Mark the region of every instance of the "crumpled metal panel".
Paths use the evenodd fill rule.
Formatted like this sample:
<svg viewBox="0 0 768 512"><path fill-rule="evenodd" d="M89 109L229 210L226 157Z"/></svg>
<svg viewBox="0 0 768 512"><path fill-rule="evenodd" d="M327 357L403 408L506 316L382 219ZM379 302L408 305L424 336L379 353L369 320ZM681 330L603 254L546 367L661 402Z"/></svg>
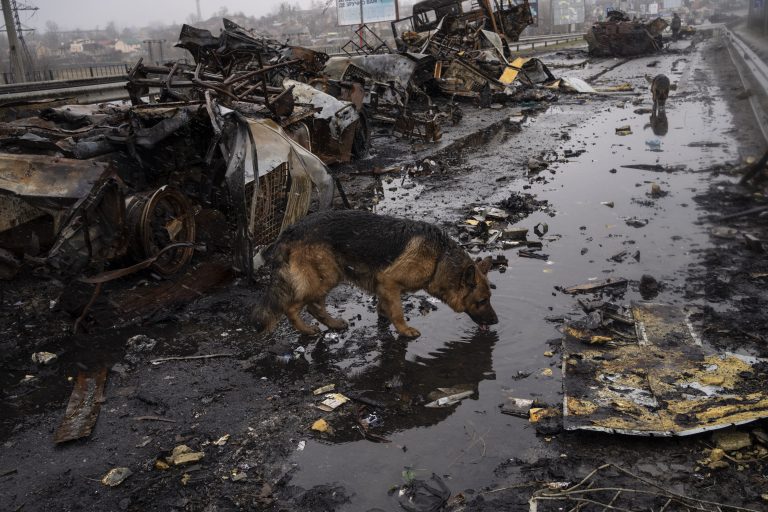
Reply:
<svg viewBox="0 0 768 512"><path fill-rule="evenodd" d="M96 373L79 373L66 409L65 415L54 436L55 443L61 443L89 436L93 429L99 414L101 405L104 400L104 388L106 380L107 369L103 368Z"/></svg>
<svg viewBox="0 0 768 512"><path fill-rule="evenodd" d="M257 151L258 171L261 176L284 163L288 163L290 172L293 179L308 178L318 191L318 205L321 210L329 208L332 200L333 192L333 182L330 174L325 164L314 154L293 140L273 121L266 119L259 120L249 119L247 123L254 141L258 141ZM246 172L245 179L246 183L254 178ZM309 198L305 199L308 207ZM291 222L296 222L297 218Z"/></svg>
<svg viewBox="0 0 768 512"><path fill-rule="evenodd" d="M32 200L37 199L53 200L64 203L72 203L88 194L96 183L105 173L107 169L107 164L95 161L79 160L45 156L0 154L0 193L9 193Z"/></svg>
<svg viewBox="0 0 768 512"><path fill-rule="evenodd" d="M618 346L587 344L573 337L566 337L563 343L564 403L564 425L567 430L588 430L644 436L683 436L745 423L768 417L768 362L729 353L718 354L702 347L684 311L675 306L634 302L632 307L639 343L617 343Z"/></svg>
<svg viewBox="0 0 768 512"><path fill-rule="evenodd" d="M347 56L337 56L330 58L323 69L323 73L331 79L346 80L347 68L351 65L368 73L372 80L381 82L398 81L401 86L405 86L417 75L419 70L433 67L434 57L425 54L407 53L405 54L382 54Z"/></svg>
<svg viewBox="0 0 768 512"><path fill-rule="evenodd" d="M354 106L351 102L339 100L330 95L307 84L289 79L285 79L282 85L287 89L292 88L293 97L296 103L310 104L316 109L321 109L314 114L314 118L328 121L328 128L332 137L338 139L346 129L358 121L359 115Z"/></svg>

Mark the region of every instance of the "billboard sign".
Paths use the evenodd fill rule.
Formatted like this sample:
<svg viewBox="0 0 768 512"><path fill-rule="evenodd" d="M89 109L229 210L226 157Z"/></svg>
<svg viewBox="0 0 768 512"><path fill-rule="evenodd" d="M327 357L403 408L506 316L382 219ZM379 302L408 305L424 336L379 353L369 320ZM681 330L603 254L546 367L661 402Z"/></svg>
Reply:
<svg viewBox="0 0 768 512"><path fill-rule="evenodd" d="M585 4L584 0L552 0L553 18L553 25L564 25L582 23L584 22L585 14Z"/></svg>
<svg viewBox="0 0 768 512"><path fill-rule="evenodd" d="M373 23L397 20L399 12L397 0L337 0L337 20L339 26L352 25L360 25L366 23Z"/></svg>

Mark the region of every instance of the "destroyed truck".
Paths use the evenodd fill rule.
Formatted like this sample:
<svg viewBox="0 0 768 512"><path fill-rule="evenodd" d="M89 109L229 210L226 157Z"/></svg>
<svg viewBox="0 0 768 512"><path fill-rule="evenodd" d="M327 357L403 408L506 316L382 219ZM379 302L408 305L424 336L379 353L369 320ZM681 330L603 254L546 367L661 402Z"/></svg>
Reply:
<svg viewBox="0 0 768 512"><path fill-rule="evenodd" d="M596 22L584 36L588 44L589 55L603 57L629 57L657 52L663 48L662 33L668 24L665 20L659 17L651 21L643 21L630 19L623 11L610 11L607 21Z"/></svg>
<svg viewBox="0 0 768 512"><path fill-rule="evenodd" d="M492 31L500 36L505 46L508 41L517 41L525 28L534 23L532 12L528 0L513 2L509 0L480 0L476 3L456 0L425 0L414 4L412 16L391 23L393 35L400 51L424 53L430 39L434 40L435 33L440 33L440 40L451 46L475 50L486 47L486 42L481 35L481 31ZM509 50L507 46L504 57L509 57Z"/></svg>

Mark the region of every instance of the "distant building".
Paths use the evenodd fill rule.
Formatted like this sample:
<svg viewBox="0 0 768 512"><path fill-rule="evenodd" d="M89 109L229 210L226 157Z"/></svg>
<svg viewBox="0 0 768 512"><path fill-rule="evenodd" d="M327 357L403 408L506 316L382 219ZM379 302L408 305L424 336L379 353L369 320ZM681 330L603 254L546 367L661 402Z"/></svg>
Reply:
<svg viewBox="0 0 768 512"><path fill-rule="evenodd" d="M84 45L90 40L81 39L70 42L69 49L70 53L84 53Z"/></svg>
<svg viewBox="0 0 768 512"><path fill-rule="evenodd" d="M77 39L76 39L69 43L69 49L70 53L80 54L97 55L108 53L115 51L114 45L114 41L110 40Z"/></svg>
<svg viewBox="0 0 768 512"><path fill-rule="evenodd" d="M141 43L136 43L126 42L122 40L118 40L114 42L114 50L126 54L131 53L135 53L141 51Z"/></svg>

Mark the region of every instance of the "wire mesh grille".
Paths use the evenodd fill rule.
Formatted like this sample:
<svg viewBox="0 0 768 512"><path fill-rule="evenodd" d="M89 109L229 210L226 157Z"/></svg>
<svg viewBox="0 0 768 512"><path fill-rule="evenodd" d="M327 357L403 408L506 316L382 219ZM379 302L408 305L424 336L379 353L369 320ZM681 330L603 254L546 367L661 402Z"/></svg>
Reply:
<svg viewBox="0 0 768 512"><path fill-rule="evenodd" d="M256 181L249 183L246 188L246 196L249 202L248 206L250 213L250 228L253 238L254 246L266 245L272 242L280 233L286 211L290 178L288 163L283 163L272 171L258 178L258 187L255 204L253 202L253 188Z"/></svg>

